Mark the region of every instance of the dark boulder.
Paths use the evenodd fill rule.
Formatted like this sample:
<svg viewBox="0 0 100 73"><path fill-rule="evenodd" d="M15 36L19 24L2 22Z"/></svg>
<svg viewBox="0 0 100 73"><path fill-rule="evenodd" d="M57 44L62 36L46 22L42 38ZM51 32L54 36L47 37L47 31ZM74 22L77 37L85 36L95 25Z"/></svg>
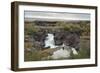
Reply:
<svg viewBox="0 0 100 73"><path fill-rule="evenodd" d="M76 50L79 50L80 36L81 35L79 35L75 32L70 32L64 31L66 32L56 32L55 35L54 40L55 38L55 45L62 45L63 43L68 46L76 48Z"/></svg>

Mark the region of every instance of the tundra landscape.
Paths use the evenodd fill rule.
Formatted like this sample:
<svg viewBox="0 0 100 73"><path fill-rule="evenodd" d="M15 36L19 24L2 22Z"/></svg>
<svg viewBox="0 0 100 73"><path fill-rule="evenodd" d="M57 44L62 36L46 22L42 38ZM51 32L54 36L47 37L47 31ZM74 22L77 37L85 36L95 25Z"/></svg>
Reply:
<svg viewBox="0 0 100 73"><path fill-rule="evenodd" d="M52 60L62 60L67 59L65 60L70 59L83 59L90 58L90 21L86 19L87 20L76 20L78 19L70 20L72 19L68 20L64 20L50 19L39 18L35 18L31 19L33 18L27 19L29 18L25 17L24 28L24 61L35 61ZM59 13L58 16L60 15ZM81 13L80 16L82 15ZM84 13L83 15L85 16Z"/></svg>

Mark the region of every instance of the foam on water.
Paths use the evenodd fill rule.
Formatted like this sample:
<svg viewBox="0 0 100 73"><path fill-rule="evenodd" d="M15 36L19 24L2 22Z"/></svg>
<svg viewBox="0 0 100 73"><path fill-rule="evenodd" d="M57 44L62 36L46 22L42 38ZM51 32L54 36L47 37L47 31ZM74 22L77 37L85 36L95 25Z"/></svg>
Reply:
<svg viewBox="0 0 100 73"><path fill-rule="evenodd" d="M64 50L63 47L67 46L64 44L63 43L61 47L60 45L61 49L57 50L54 52L53 53L52 57L51 55L50 57L54 59L65 58L69 58L70 57L71 49L74 55L75 53L75 55L78 54L76 50L74 49L76 48L70 48L66 47ZM47 35L45 42L45 47L50 47L51 49L55 49L60 46L56 46L55 43L54 39L54 35L50 33L48 33L48 37Z"/></svg>
<svg viewBox="0 0 100 73"><path fill-rule="evenodd" d="M45 43L45 47L55 48L56 47L55 44L54 39L54 35L49 33L48 32L48 36L46 38Z"/></svg>

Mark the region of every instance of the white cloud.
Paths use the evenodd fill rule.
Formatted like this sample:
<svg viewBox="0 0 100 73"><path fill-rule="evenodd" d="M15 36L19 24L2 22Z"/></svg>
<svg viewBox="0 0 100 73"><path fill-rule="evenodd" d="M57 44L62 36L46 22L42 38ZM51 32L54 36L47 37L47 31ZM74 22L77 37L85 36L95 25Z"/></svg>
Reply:
<svg viewBox="0 0 100 73"><path fill-rule="evenodd" d="M34 11L25 11L25 18L24 16L25 20L25 21L29 21L40 20L51 21L49 20L54 21L63 21L67 20L66 21L71 20L75 20L78 21L76 20L87 21L85 20L89 21L90 19L90 14L88 13L75 13L61 12L48 12L44 11L46 12L40 11L42 12Z"/></svg>

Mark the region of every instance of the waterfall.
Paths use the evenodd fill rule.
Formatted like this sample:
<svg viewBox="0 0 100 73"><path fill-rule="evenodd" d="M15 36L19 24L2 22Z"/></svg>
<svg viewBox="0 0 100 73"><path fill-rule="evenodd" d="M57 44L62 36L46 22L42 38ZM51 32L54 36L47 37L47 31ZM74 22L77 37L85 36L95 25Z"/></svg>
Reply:
<svg viewBox="0 0 100 73"><path fill-rule="evenodd" d="M69 58L70 56L70 54L71 52L65 49L60 49L56 51L55 51L51 57L51 58L56 59L65 58Z"/></svg>
<svg viewBox="0 0 100 73"><path fill-rule="evenodd" d="M54 35L50 33L48 33L45 41L45 47L55 48L56 46L55 47Z"/></svg>
<svg viewBox="0 0 100 73"><path fill-rule="evenodd" d="M73 53L73 54L77 55L78 54L76 50L74 49L76 48L69 48L69 46L66 46L64 43L60 46L56 46L55 43L54 39L54 35L50 33L48 33L46 38L45 41L45 47L50 47L50 49L59 47L61 48L56 51L52 53L54 54L51 56L51 58L56 59L65 58L69 58L70 57L71 49ZM64 49L63 50L63 48L64 48Z"/></svg>

